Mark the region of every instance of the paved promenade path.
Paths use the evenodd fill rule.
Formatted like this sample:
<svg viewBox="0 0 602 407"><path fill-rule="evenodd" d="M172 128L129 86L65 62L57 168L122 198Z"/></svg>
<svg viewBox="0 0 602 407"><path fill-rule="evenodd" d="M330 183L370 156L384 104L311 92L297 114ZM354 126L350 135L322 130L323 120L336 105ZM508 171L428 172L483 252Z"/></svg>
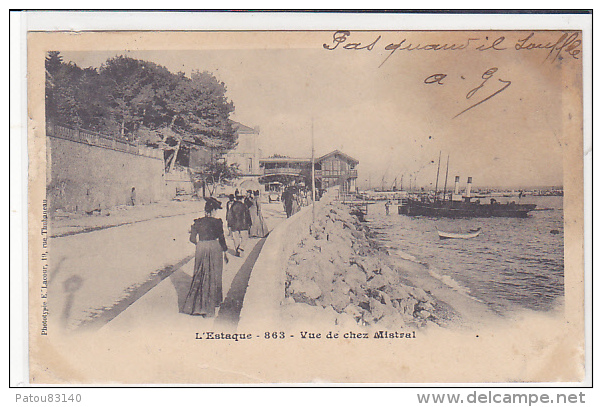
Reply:
<svg viewBox="0 0 602 407"><path fill-rule="evenodd" d="M152 326L155 322L166 328L183 329L204 327L211 328L215 319L187 315L180 312L192 279L194 246L188 240L188 232L194 218L202 215L202 202L198 202L198 212L188 204L184 214L141 219L123 225L60 237L51 239L51 266L49 275L50 323L67 330L132 329L137 326ZM229 254L230 263L224 265L223 277L225 301L217 317L220 324L236 325L251 271L265 239L252 238L245 241L243 246L245 250L241 259ZM285 218L281 204L262 204L263 213L270 230ZM228 246L232 247L232 240L227 237ZM222 218L225 214L223 210L217 213Z"/></svg>
<svg viewBox="0 0 602 407"><path fill-rule="evenodd" d="M194 260L191 255L190 260L181 266L170 270L151 287L140 288L144 293L134 295L128 305L121 310L118 315L105 323L103 329L107 329L123 331L148 326L158 326L166 330L195 332L217 330L235 331L237 325L251 273L256 260L260 253L266 238L246 239L243 246L245 252L241 258L234 257L229 249L229 264L224 264L223 278L224 301L215 318L206 318L199 316L192 316L181 312L185 298L188 293L193 273ZM274 205L270 206L264 205L263 210L270 229L285 218L280 206ZM232 241L227 238L230 247Z"/></svg>

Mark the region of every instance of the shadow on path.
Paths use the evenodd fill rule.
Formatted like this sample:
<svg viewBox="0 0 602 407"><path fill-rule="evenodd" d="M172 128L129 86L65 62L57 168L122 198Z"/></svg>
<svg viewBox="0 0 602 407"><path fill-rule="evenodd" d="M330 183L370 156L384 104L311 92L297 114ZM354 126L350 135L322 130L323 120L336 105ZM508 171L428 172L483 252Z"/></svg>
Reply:
<svg viewBox="0 0 602 407"><path fill-rule="evenodd" d="M192 277L186 273L181 270L178 270L170 276L170 280L176 291L178 299L178 309L181 314L182 312L185 300L189 292L192 281Z"/></svg>
<svg viewBox="0 0 602 407"><path fill-rule="evenodd" d="M79 329L88 329L95 330L99 329L123 312L131 305L166 278L182 267L195 257L191 255L186 257L176 264L167 266L160 270L147 281L140 285L128 290L129 291L127 295L110 308L104 309L99 313L95 315L90 319L83 322L79 325ZM178 291L178 296L180 299L180 294Z"/></svg>
<svg viewBox="0 0 602 407"><path fill-rule="evenodd" d="M232 329L236 329L239 319L251 272L265 242L266 236L257 243L235 276L233 280L227 295L220 308L215 321L215 327L220 327Z"/></svg>

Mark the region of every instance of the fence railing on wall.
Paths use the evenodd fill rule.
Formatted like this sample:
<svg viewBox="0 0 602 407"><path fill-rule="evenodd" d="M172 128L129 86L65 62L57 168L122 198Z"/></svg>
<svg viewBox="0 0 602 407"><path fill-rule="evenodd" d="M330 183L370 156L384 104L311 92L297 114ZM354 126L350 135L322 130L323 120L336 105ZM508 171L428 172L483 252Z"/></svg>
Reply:
<svg viewBox="0 0 602 407"><path fill-rule="evenodd" d="M49 136L73 141L81 143L131 154L145 156L158 159L163 159L161 150L139 145L139 144L130 142L126 140L121 140L111 136L84 129L75 128L75 129L48 122L46 128L47 128L46 135Z"/></svg>

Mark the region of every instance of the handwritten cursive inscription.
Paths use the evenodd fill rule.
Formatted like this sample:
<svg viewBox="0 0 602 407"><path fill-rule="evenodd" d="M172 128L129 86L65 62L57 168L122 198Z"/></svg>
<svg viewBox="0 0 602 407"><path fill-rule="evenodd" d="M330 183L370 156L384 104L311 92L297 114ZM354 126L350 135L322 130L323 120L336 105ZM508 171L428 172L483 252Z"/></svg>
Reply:
<svg viewBox="0 0 602 407"><path fill-rule="evenodd" d="M392 43L384 47L385 51L390 51L389 55L383 61L379 66L379 68L383 66L392 55L398 50L415 51L460 51L466 49L472 41L478 41L478 38L468 38L464 43L458 44L454 43L450 44L446 43L445 44L435 43L421 45L421 44L406 43L406 39L404 39L398 43ZM484 47L482 43L480 47ZM486 48L490 49L491 47Z"/></svg>
<svg viewBox="0 0 602 407"><path fill-rule="evenodd" d="M447 77L447 74L446 74L436 73L438 74L434 74L426 78L424 81L425 84L431 84L436 83L440 85L444 85L443 84L442 80Z"/></svg>
<svg viewBox="0 0 602 407"><path fill-rule="evenodd" d="M580 59L582 41L579 38L580 32L562 33L556 41L540 41L536 39L536 33L532 32L526 36L518 34L518 39L510 39L505 36L471 36L459 41L451 42L412 42L405 38L395 42L383 43L381 34L366 41L359 41L351 39L352 35L351 31L345 30L340 30L333 33L331 43L323 43L323 49L330 51L338 50L355 51L373 51L381 43L386 44L381 49L389 53L378 67L382 67L391 57L395 53L399 51L410 52L414 51L449 52L474 51L487 52L527 51L548 50L545 60L555 61L562 60L564 53L574 59ZM505 45L509 43L514 42L514 47Z"/></svg>
<svg viewBox="0 0 602 407"><path fill-rule="evenodd" d="M469 91L466 95L466 99L470 99L482 90L489 80L497 73L498 69L497 67L492 67L484 72L481 77L482 81L479 85ZM498 81L504 84L501 88L465 109L453 117L454 119L463 114L489 100L502 92L511 85L511 81L498 78ZM439 73L428 76L423 82L428 85L436 83L443 86L442 80L447 77L447 74L442 74Z"/></svg>
<svg viewBox="0 0 602 407"><path fill-rule="evenodd" d="M581 52L580 48L582 41L577 39L578 37L578 33L572 33L570 36L568 33L564 33L555 43L549 43L543 44L533 40L534 33L531 33L523 39L518 40L514 47L518 51L524 50L545 49L549 49L549 53L546 57L546 61L550 58L552 62L558 59L562 60L561 52L565 52L574 59L578 59L578 57Z"/></svg>
<svg viewBox="0 0 602 407"><path fill-rule="evenodd" d="M323 48L330 50L334 50L341 44L347 41L347 37L351 36L351 31L336 31L333 35L333 45L323 44ZM369 44L365 45L359 42L351 42L346 44L342 46L343 49L350 50L360 50L364 49L370 51L375 47L376 43L380 40L381 36L379 35L376 39Z"/></svg>

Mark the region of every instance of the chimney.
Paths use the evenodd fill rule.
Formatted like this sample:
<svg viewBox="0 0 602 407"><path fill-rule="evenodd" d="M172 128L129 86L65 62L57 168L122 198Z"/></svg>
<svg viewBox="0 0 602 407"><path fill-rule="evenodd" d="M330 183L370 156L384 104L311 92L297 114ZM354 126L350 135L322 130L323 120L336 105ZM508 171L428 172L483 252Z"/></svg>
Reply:
<svg viewBox="0 0 602 407"><path fill-rule="evenodd" d="M457 195L459 194L459 190L460 186L459 187L460 178L459 176L455 176L455 185L454 194Z"/></svg>
<svg viewBox="0 0 602 407"><path fill-rule="evenodd" d="M470 197L472 184L472 177L468 177L466 191L466 197Z"/></svg>

